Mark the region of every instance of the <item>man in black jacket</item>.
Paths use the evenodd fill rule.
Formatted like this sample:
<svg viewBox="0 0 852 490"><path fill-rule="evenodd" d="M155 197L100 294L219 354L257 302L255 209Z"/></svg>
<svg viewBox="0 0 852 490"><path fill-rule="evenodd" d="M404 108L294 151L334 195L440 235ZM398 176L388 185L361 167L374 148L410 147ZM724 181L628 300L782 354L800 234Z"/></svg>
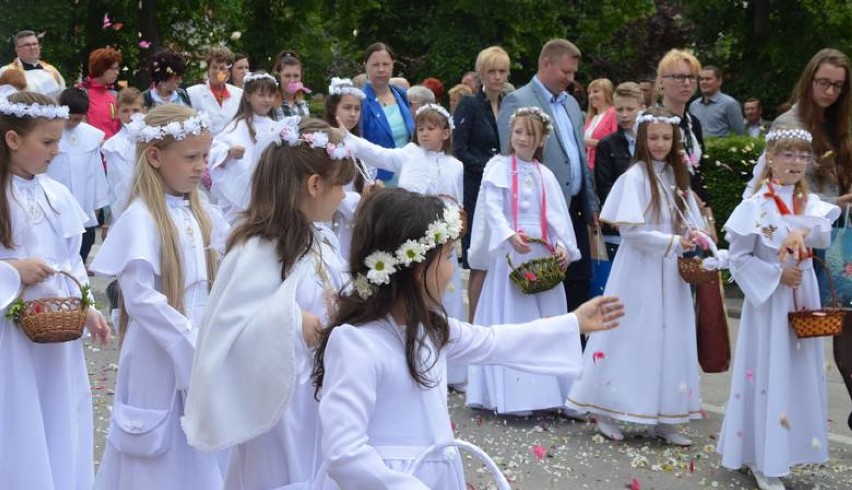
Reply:
<svg viewBox="0 0 852 490"><path fill-rule="evenodd" d="M602 206L616 180L633 162L633 157L635 150L635 122L638 114L644 107L644 96L638 84L634 82L626 82L618 85L613 96L614 107L619 126L617 131L605 137L599 141L595 158L594 175L597 193ZM616 228L602 223L603 236L608 257L612 261L621 240Z"/></svg>

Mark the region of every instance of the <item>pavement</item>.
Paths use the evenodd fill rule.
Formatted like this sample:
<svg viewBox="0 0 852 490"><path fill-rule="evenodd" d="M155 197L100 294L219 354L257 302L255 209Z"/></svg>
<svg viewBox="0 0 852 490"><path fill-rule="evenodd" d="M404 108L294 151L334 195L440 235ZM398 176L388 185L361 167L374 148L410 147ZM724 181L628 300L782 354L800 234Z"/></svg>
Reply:
<svg viewBox="0 0 852 490"><path fill-rule="evenodd" d="M754 480L744 471L730 471L719 466L719 458L714 451L717 433L721 426L730 382L730 373L701 375L701 394L707 418L688 425L684 432L696 442L691 448L675 448L645 437L641 426L626 426L625 441L617 443L599 437L592 422L573 421L560 414L543 412L524 418L498 416L491 412L465 408L463 394L451 393L449 397L450 412L457 437L479 445L494 459L514 489L694 489L698 488L755 489ZM784 480L789 489L852 489L852 433L846 423L852 403L833 362L826 362L829 405L829 438L831 459L827 464L798 467ZM110 416L119 350L115 341L106 346L96 346L87 341L85 348L95 407L95 463L100 460ZM496 489L488 472L472 456L464 456L469 489ZM736 342L742 299L730 291L727 300L732 342ZM99 304L108 305L104 293L108 279L95 277L91 282ZM826 341L826 359L831 361L831 341Z"/></svg>

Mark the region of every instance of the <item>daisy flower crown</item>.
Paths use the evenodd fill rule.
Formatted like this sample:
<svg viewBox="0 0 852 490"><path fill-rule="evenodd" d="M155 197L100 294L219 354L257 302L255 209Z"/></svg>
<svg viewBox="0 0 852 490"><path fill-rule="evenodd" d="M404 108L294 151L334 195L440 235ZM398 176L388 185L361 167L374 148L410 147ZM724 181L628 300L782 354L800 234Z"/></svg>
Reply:
<svg viewBox="0 0 852 490"><path fill-rule="evenodd" d="M277 79L268 73L262 72L247 72L245 75L243 80L244 84L257 80L268 79L274 83L277 87L279 84Z"/></svg>
<svg viewBox="0 0 852 490"><path fill-rule="evenodd" d="M539 118L543 125L545 137L552 134L554 130L553 124L550 117L543 110L538 107L532 106L527 107L522 107L516 110L510 117L510 128L514 121L517 117L526 116L533 116Z"/></svg>
<svg viewBox="0 0 852 490"><path fill-rule="evenodd" d="M53 105L44 105L37 103L28 104L22 103L13 103L4 98L0 98L0 113L21 118L25 117L34 118L59 119L68 119L69 115L69 109L67 106Z"/></svg>
<svg viewBox="0 0 852 490"><path fill-rule="evenodd" d="M452 240L458 239L462 230L462 222L459 208L455 206L444 207L443 215L428 225L425 235L418 240L407 240L393 253L379 250L372 253L366 257L363 263L367 268L367 274L360 273L354 278L353 285L356 293L363 299L368 299L383 285L390 283L390 276L399 271L416 263L422 263L425 259L427 252Z"/></svg>
<svg viewBox="0 0 852 490"><path fill-rule="evenodd" d="M324 131L317 131L306 133L300 133L299 127L301 122L301 117L297 116L291 116L278 121L276 127L272 131L269 141L262 148L274 143L277 147L284 143L291 147L295 147L306 144L312 148L319 148L324 149L330 158L334 160L339 160L351 158L351 152L347 146L341 141L340 143L334 143L330 141L328 133Z"/></svg>
<svg viewBox="0 0 852 490"><path fill-rule="evenodd" d="M366 94L360 89L354 86L354 84L350 78L343 78L333 77L329 87L329 95L351 95L363 101L366 97Z"/></svg>
<svg viewBox="0 0 852 490"><path fill-rule="evenodd" d="M806 130L802 129L778 129L776 130L771 130L766 134L765 139L767 143L774 140L789 139L799 139L811 143L813 139L812 134Z"/></svg>
<svg viewBox="0 0 852 490"><path fill-rule="evenodd" d="M202 112L187 119L182 122L174 121L162 126L150 126L145 123L143 114L134 114L131 118L131 122L126 126L130 134L138 143L149 143L155 140L161 140L167 137L171 137L177 140L183 140L189 135L198 135L205 131L209 131L211 124L209 116Z"/></svg>
<svg viewBox="0 0 852 490"><path fill-rule="evenodd" d="M428 103L421 106L416 110L415 114L415 118L423 113L427 111L434 111L438 113L446 119L450 130L453 131L455 128L452 116L450 114L445 108L437 104Z"/></svg>
<svg viewBox="0 0 852 490"><path fill-rule="evenodd" d="M637 126L646 123L661 123L666 124L679 125L681 121L681 118L676 116L666 117L653 115L649 113L643 113L637 118L636 122Z"/></svg>

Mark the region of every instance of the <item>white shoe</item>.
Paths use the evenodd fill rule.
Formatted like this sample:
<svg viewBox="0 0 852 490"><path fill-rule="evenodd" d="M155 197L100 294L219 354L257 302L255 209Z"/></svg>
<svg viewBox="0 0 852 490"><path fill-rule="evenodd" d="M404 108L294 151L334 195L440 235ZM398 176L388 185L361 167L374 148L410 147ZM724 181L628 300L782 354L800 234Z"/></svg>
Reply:
<svg viewBox="0 0 852 490"><path fill-rule="evenodd" d="M691 446L694 441L679 433L678 429L674 426L669 424L660 424L649 427L648 432L653 436L663 439L669 444L679 446Z"/></svg>
<svg viewBox="0 0 852 490"><path fill-rule="evenodd" d="M787 489L779 477L768 477L761 472L757 470L752 466L748 466L751 471L759 489L762 490L784 490Z"/></svg>
<svg viewBox="0 0 852 490"><path fill-rule="evenodd" d="M588 414L569 408L563 408L562 410L565 417L571 420L582 422L588 422Z"/></svg>
<svg viewBox="0 0 852 490"><path fill-rule="evenodd" d="M613 420L604 416L597 416L597 427L599 432L606 437L614 441L622 441L624 437L623 433Z"/></svg>

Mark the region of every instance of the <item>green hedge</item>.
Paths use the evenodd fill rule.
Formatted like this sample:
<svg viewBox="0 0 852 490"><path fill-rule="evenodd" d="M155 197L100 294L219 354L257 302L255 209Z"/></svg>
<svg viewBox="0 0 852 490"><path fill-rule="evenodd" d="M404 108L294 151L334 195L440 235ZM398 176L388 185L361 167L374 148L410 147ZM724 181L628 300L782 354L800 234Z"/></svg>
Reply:
<svg viewBox="0 0 852 490"><path fill-rule="evenodd" d="M764 149L765 143L763 139L744 136L734 136L725 138L707 138L706 143L706 152L702 159L702 171L706 187L710 195L718 237L723 240L721 228L725 223L733 210L742 201L742 194L753 173L753 168Z"/></svg>

